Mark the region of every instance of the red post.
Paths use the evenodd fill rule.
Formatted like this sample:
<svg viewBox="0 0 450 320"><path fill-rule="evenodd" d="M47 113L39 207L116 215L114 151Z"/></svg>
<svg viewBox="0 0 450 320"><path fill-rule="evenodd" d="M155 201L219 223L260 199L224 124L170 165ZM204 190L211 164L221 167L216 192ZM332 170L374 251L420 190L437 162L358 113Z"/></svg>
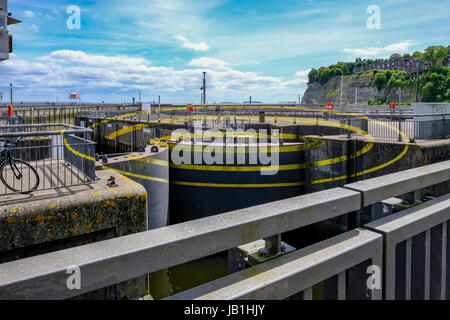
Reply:
<svg viewBox="0 0 450 320"><path fill-rule="evenodd" d="M12 117L13 115L13 108L11 104L9 105L8 106L8 117Z"/></svg>

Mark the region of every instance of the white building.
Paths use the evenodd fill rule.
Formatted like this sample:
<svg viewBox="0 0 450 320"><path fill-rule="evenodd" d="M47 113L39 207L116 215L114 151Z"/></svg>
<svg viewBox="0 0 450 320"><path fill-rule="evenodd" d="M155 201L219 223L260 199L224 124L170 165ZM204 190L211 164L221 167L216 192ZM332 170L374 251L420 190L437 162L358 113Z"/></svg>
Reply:
<svg viewBox="0 0 450 320"><path fill-rule="evenodd" d="M22 22L13 18L12 18L10 13L8 13L8 5L7 0L0 0L0 61L3 61L9 59L9 53L12 53L13 43L12 36L9 34L7 26L13 24Z"/></svg>

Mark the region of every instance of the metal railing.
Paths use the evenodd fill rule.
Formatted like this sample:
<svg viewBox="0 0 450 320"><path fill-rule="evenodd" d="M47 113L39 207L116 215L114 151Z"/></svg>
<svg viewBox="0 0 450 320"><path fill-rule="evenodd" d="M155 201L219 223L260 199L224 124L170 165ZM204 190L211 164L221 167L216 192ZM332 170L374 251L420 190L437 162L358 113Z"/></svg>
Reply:
<svg viewBox="0 0 450 320"><path fill-rule="evenodd" d="M384 246L385 298L391 300L395 299L420 300L438 299L445 300L447 296L447 260L448 256L447 247L448 221L450 217L450 194L447 195L389 217L384 218L366 225L365 228L381 233L384 237Z"/></svg>
<svg viewBox="0 0 450 320"><path fill-rule="evenodd" d="M80 112L98 111L109 112L133 112L137 110L142 110L142 104L132 105L110 105L94 104L72 105L50 105L44 104L42 105L19 105L14 106L13 111L14 117L19 118L21 123L30 124L58 123L75 124L75 116ZM4 118L8 117L6 110L0 110L0 118Z"/></svg>
<svg viewBox="0 0 450 320"><path fill-rule="evenodd" d="M12 157L29 163L37 172L40 181L37 190L46 190L79 185L89 183L95 180L95 143L87 139L88 135L92 133L91 129L76 127L61 123L61 124L8 125L0 126L0 146L5 146L6 142L13 142L19 138L19 139L10 149ZM0 183L0 195L9 194L13 192ZM7 165L5 174L11 176L10 179L14 184L16 179L12 179L12 172ZM20 192L24 190L21 183L20 187L14 188Z"/></svg>
<svg viewBox="0 0 450 320"><path fill-rule="evenodd" d="M0 299L62 299L72 297L147 274L234 248L240 245L269 237L359 210L388 198L405 194L450 180L450 161L429 165L333 189L249 208L149 231L7 263L0 265ZM365 286L368 275L362 277L359 263L366 261L381 267L380 249L381 238L372 225L372 231L357 229L275 260L260 264L257 269L249 269L184 293L191 297L207 292L208 297L235 298L275 298L286 297L301 291L305 299L311 298L311 286L330 277L334 277L338 284L336 294L340 298L363 298L361 294L351 294L355 287L360 289ZM402 236L407 238L445 222L450 208L449 200L439 199L426 205L427 209L420 207L414 208L403 216L391 216L398 221L398 230L411 229ZM68 275L65 271L72 266L79 266L82 277L82 286L80 290L69 290L66 285ZM384 259L385 274L390 274L392 259ZM381 292L371 288L369 296L373 299L379 298ZM359 279L356 283L351 270L353 266L359 270ZM442 260L449 250L438 247ZM410 275L415 276L416 270L412 267ZM431 252L436 252L431 241ZM386 250L386 232L383 236ZM430 215L422 220L424 213ZM391 283L384 286L390 290ZM227 294L228 287L233 290Z"/></svg>
<svg viewBox="0 0 450 320"><path fill-rule="evenodd" d="M166 300L190 300L194 299L215 300L227 300L246 299L255 300L284 299L295 296L303 300L313 300L314 286L323 284L323 298L340 300L353 299L366 299L381 300L381 290L367 291L365 278L367 278L366 274L358 272L357 267L362 264L373 265L382 265L382 236L373 232L361 229L351 231L260 265L238 272L228 276L180 293L170 297Z"/></svg>

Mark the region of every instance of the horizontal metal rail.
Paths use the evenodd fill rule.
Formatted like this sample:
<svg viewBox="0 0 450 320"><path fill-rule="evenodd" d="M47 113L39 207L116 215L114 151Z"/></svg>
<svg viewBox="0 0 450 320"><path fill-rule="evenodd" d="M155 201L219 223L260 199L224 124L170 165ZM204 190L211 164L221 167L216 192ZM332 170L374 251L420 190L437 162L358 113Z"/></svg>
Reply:
<svg viewBox="0 0 450 320"><path fill-rule="evenodd" d="M93 129L86 128L77 126L69 125L62 123L55 123L53 124L38 124L10 125L0 126L0 139L5 138L29 137L48 136L54 136L68 134L90 134L94 132ZM55 127L62 127L68 129L62 130L52 130L48 131L44 130L40 131L24 131L27 129L36 129L53 128Z"/></svg>
<svg viewBox="0 0 450 320"><path fill-rule="evenodd" d="M358 192L338 188L275 202L167 227L47 254L2 264L0 268L0 299L65 299L157 271L227 250L248 243L332 218L360 209L361 200ZM81 273L81 290L69 290L66 284L68 276L67 271L68 266L79 266Z"/></svg>
<svg viewBox="0 0 450 320"><path fill-rule="evenodd" d="M385 298L391 300L399 298L397 292L402 291L405 299L440 299L445 300L447 289L447 268L448 246L447 241L448 221L450 217L450 194L418 206L406 210L394 215L375 221L364 226L364 228L378 232L384 235L385 277ZM398 245L405 242L405 254L404 269L399 270L398 260ZM423 239L412 239L425 232ZM405 279L395 279L401 274ZM399 288L403 284L404 288Z"/></svg>
<svg viewBox="0 0 450 320"><path fill-rule="evenodd" d="M361 207L365 207L384 200L428 187L434 185L445 182L450 180L450 160L422 167L412 169L391 174L375 178L346 185L344 188L355 191L361 192L363 202Z"/></svg>
<svg viewBox="0 0 450 320"><path fill-rule="evenodd" d="M86 129L83 127L81 127L67 124L63 123L43 123L41 124L26 124L10 125L6 125L0 126L0 129L5 129L24 128L38 128L53 127L57 126L69 128Z"/></svg>
<svg viewBox="0 0 450 320"><path fill-rule="evenodd" d="M230 275L172 296L165 300L232 300L243 299L257 300L284 299L302 292L304 300L308 299L307 292L312 291L312 287L335 276L339 278L335 294L338 299L342 300L346 299L346 288L351 286L354 291L357 286L365 288L367 276L356 281L347 277L347 273L351 268L369 260L371 265L382 266L383 243L382 236L376 233L361 229L356 229L273 260ZM371 290L371 299L380 300L382 296L380 289Z"/></svg>

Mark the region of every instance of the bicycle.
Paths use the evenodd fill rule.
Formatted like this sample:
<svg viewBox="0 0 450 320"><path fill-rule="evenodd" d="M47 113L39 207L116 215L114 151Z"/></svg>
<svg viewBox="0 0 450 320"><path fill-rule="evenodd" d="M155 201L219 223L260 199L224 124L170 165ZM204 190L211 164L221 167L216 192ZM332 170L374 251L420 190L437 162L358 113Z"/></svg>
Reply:
<svg viewBox="0 0 450 320"><path fill-rule="evenodd" d="M34 168L27 162L19 159L13 158L11 150L21 138L17 138L12 142L6 142L2 149L0 149L0 179L5 186L12 191L23 194L28 194L34 191L38 188L40 181L39 176L35 168Z"/></svg>

